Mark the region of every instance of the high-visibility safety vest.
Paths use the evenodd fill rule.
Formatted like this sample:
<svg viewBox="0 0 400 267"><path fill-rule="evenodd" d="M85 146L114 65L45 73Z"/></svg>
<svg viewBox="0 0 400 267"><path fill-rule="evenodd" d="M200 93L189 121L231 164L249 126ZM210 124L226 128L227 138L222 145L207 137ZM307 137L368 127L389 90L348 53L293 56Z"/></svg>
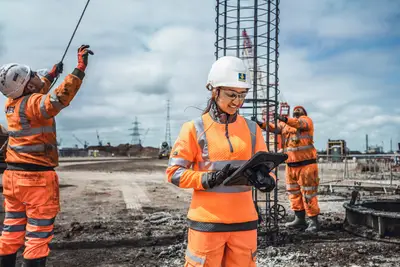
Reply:
<svg viewBox="0 0 400 267"><path fill-rule="evenodd" d="M258 216L252 198L252 186L226 186L220 185L210 189L205 179L205 172L220 170L229 163L233 166L239 167L246 162L258 151L268 151L261 130L256 123L237 114L236 120L229 123L222 123L215 120L211 117L210 113L206 113L199 118L183 124L178 138L172 148L168 167L166 171L168 182L182 188L194 188L188 216L189 227L194 230L212 232L224 232L257 229Z"/></svg>
<svg viewBox="0 0 400 267"><path fill-rule="evenodd" d="M47 94L51 83L47 78L41 78L45 82L45 86L40 93L29 94L16 99L7 99L5 106L5 110L8 126L8 131L9 137L6 158L6 163L16 163L33 164L43 166L54 167L58 166L58 154L56 134L56 123L54 118L61 110L67 106L76 94L81 85L84 73L76 69L73 73L68 75L60 86L55 89L52 93Z"/></svg>
<svg viewBox="0 0 400 267"><path fill-rule="evenodd" d="M282 135L283 152L288 155L287 163L302 162L310 160L317 160L317 152L315 148L313 139L314 131L313 121L307 116L302 116L299 118L288 118L287 123L279 122L278 125L278 129L273 131L277 133L281 133ZM274 128L272 124L270 124L270 128Z"/></svg>

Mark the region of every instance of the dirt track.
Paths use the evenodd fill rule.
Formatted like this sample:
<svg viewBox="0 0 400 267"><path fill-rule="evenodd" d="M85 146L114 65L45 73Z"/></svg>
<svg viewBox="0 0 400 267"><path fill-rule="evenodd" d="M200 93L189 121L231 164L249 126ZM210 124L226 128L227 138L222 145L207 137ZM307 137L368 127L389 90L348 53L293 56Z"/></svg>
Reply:
<svg viewBox="0 0 400 267"><path fill-rule="evenodd" d="M167 164L167 160L149 159L132 159L127 161L98 162L94 163L70 162L61 163L57 171L60 177L62 210L56 220L55 237L51 245L52 250L47 266L89 266L183 266L183 260L186 247L186 224L185 219L191 191L177 188L165 182L164 172ZM263 236L259 239L258 266L399 266L400 246L376 242L353 236L342 229L342 224L344 217L343 200L348 198L348 194L320 196L322 215L322 231L315 235L307 235L299 231L289 231L281 224L280 236L282 241L280 246L265 248ZM283 187L279 190L281 203L288 211L288 205ZM291 213L287 219L292 220Z"/></svg>

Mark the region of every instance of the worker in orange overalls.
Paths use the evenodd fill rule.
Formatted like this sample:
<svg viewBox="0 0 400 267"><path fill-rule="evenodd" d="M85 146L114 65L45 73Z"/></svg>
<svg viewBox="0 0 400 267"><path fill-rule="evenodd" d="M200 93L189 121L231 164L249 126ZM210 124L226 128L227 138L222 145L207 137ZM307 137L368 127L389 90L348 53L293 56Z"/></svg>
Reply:
<svg viewBox="0 0 400 267"><path fill-rule="evenodd" d="M314 129L313 122L307 113L304 107L300 106L296 106L293 111L293 118L285 116L276 116L279 121L277 129L275 129L275 125L271 123L268 124L269 131L282 135L283 152L288 155L286 171L286 185L291 205L291 209L295 211L295 217L294 221L287 223L286 227L305 228L307 232L315 232L319 230L318 216L320 212L317 196L319 182L317 160L317 152L313 144ZM267 125L258 121L259 126L265 130ZM311 222L307 225L305 218L306 213Z"/></svg>
<svg viewBox="0 0 400 267"><path fill-rule="evenodd" d="M183 125L179 135L172 149L168 167L166 171L168 182L182 188L192 188L193 192L191 204L188 213L188 219L189 227L185 266L202 266L209 267L226 266L233 267L256 266L257 235L258 215L252 199L252 187L247 185L223 186L223 181L239 167L246 162L258 151L268 151L261 130L256 123L239 115L238 111L242 104L251 85L249 72L242 60L236 57L226 56L217 60L212 66L208 78L207 89L213 93L206 109L200 117ZM262 177L268 191L272 190L276 182L267 169L260 168L251 170Z"/></svg>
<svg viewBox="0 0 400 267"><path fill-rule="evenodd" d="M3 175L3 193L5 200L5 214L4 225L0 241L1 266L15 266L17 250L25 243L25 249L23 253L25 266L45 266L49 250L48 244L53 239L53 230L55 218L60 209L59 200L59 186L58 177L54 169L58 164L58 151L57 147L55 117L62 109L68 106L77 93L82 83L88 61L88 54L93 54L88 45L82 45L78 50L78 64L71 74L67 75L62 84L51 93L48 93L51 83L62 71L63 67L62 63L56 64L48 74L41 78L28 66L12 63L0 67L0 91L8 98L5 105L5 111L8 124L8 133L9 137L6 155L7 168Z"/></svg>

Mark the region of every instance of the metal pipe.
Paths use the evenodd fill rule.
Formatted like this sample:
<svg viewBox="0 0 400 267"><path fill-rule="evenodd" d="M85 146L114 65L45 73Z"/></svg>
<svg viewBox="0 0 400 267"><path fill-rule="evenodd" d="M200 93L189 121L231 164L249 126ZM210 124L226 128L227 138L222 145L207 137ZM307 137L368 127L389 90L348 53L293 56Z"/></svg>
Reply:
<svg viewBox="0 0 400 267"><path fill-rule="evenodd" d="M240 57L240 38L241 40L240 35L241 37L240 30L240 0L237 0L237 34L236 32L237 36L237 42L236 47L237 45L236 56L239 57Z"/></svg>
<svg viewBox="0 0 400 267"><path fill-rule="evenodd" d="M257 79L258 73L257 64L258 48L257 50L258 44L258 0L254 0L254 39L253 60L253 99L256 101L253 101L253 118L257 119L257 98L258 100L257 93Z"/></svg>
<svg viewBox="0 0 400 267"><path fill-rule="evenodd" d="M227 0L225 0L224 13L224 50L223 55L226 56L227 46L227 16L228 18L227 9Z"/></svg>
<svg viewBox="0 0 400 267"><path fill-rule="evenodd" d="M216 32L215 30L216 36L216 43L215 41L216 51L215 53L216 61L219 57L219 0L216 0L216 18Z"/></svg>

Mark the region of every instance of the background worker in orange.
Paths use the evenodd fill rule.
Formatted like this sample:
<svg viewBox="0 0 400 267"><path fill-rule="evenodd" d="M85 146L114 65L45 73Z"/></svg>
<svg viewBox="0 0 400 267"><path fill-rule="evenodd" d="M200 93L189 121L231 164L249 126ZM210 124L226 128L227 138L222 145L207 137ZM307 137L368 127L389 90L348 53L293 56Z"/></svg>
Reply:
<svg viewBox="0 0 400 267"><path fill-rule="evenodd" d="M268 151L260 129L255 122L245 119L237 113L251 85L250 75L242 60L235 57L227 56L219 59L213 64L208 77L207 89L211 91L212 95L207 107L202 116L183 125L178 138L173 146L168 167L166 171L168 182L182 188L194 188L191 204L188 213L188 219L189 227L185 266L230 267L256 266L255 259L257 247L257 232L258 216L252 198L252 187L248 185L224 186L220 184L237 168L249 160L257 151ZM265 168L252 169L253 174L258 174L262 176L269 190L273 189L276 183Z"/></svg>
<svg viewBox="0 0 400 267"><path fill-rule="evenodd" d="M293 111L293 118L282 116L276 116L279 121L277 129L275 129L275 124L269 123L268 130L282 135L283 152L288 155L286 171L286 184L287 190L291 204L291 209L295 211L295 220L285 225L289 227L293 227L306 228L306 232L315 232L319 230L318 216L320 212L317 196L319 182L317 160L317 153L313 143L314 130L313 121L307 115L305 108L301 106L296 106ZM262 129L266 129L266 123L262 123L258 122ZM305 218L306 213L310 220L308 227Z"/></svg>
<svg viewBox="0 0 400 267"><path fill-rule="evenodd" d="M3 175L3 194L5 198L5 212L4 226L0 240L1 266L15 266L17 250L23 245L26 237L25 248L23 254L25 266L45 266L49 251L48 244L53 237L54 220L60 209L59 202L59 190L58 177L54 169L58 164L58 157L55 121L54 117L64 108L68 106L77 93L82 83L88 61L88 54L93 54L88 45L82 45L78 50L78 64L71 74L67 75L62 84L51 93L48 93L51 83L62 71L62 63L56 64L46 76L40 79L36 72L31 70L28 66L12 63L0 67L0 91L8 98L5 105L9 139L6 154L7 168Z"/></svg>

